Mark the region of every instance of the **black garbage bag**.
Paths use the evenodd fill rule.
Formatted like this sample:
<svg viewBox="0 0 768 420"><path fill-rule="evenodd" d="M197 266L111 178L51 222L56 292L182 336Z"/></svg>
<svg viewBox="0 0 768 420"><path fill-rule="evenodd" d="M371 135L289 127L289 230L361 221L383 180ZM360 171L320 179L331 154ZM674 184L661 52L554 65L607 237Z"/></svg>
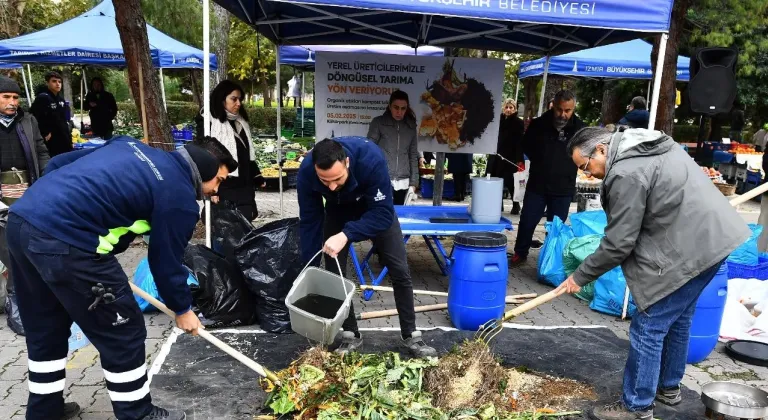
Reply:
<svg viewBox="0 0 768 420"><path fill-rule="evenodd" d="M195 307L195 312L204 316L203 324L207 328L214 328L243 325L249 325L257 323L256 304L254 298L244 283L242 274L236 265L232 264L222 255L202 245L189 245L185 251L184 262L199 282L199 286L190 286Z"/></svg>
<svg viewBox="0 0 768 420"><path fill-rule="evenodd" d="M233 263L235 260L235 249L254 228L252 224L236 207L234 203L227 201L223 201L217 204L211 203L211 244L213 250L223 255Z"/></svg>
<svg viewBox="0 0 768 420"><path fill-rule="evenodd" d="M299 218L288 218L269 223L249 233L236 250L237 262L244 274L246 285L254 294L257 300L257 310L262 330L274 333L292 333L288 311L284 301L294 282L301 270L299 222Z"/></svg>
<svg viewBox="0 0 768 420"><path fill-rule="evenodd" d="M2 209L0 212L0 262L4 266L0 271L0 276L2 285L4 306L3 308L7 316L7 324L11 330L20 335L25 335L24 328L19 314L17 300L10 270L10 256L6 236L6 232L8 216L8 209Z"/></svg>

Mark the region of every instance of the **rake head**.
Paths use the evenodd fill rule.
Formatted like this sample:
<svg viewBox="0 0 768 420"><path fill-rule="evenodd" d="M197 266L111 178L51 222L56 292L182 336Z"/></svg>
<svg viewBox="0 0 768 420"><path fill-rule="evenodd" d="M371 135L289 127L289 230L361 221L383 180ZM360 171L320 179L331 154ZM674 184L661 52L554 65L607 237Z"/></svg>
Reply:
<svg viewBox="0 0 768 420"><path fill-rule="evenodd" d="M503 319L494 319L490 320L481 326L475 334L474 337L477 340L481 340L488 344L503 330Z"/></svg>

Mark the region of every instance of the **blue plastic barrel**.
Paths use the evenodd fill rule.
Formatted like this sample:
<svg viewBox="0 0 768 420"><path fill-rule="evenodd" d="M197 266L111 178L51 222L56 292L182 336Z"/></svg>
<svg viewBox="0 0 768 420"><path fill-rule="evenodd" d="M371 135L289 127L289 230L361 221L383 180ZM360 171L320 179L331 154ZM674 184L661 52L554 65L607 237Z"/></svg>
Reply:
<svg viewBox="0 0 768 420"><path fill-rule="evenodd" d="M687 363L692 364L704 361L714 349L717 343L727 295L728 265L724 262L713 279L704 289L697 302L695 311L692 321L688 351Z"/></svg>
<svg viewBox="0 0 768 420"><path fill-rule="evenodd" d="M504 313L508 270L506 249L508 240L503 234L492 232L460 232L455 237L452 263L449 282L448 301L448 312L452 323L456 329L473 331L489 320L501 317Z"/></svg>

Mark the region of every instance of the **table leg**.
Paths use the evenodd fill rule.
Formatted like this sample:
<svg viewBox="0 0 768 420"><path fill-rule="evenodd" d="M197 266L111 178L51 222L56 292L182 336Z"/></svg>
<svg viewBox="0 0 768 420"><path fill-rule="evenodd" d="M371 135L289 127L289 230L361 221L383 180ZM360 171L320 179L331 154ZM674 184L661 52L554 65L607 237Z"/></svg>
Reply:
<svg viewBox="0 0 768 420"><path fill-rule="evenodd" d="M358 280L361 285L366 285L365 278L362 269L356 253L354 244L350 244L349 252Z"/></svg>
<svg viewBox="0 0 768 420"><path fill-rule="evenodd" d="M362 266L357 262L356 254L353 257L353 263L355 266L361 285L365 285L366 279L363 270L367 271L369 277L371 281L371 285L377 286L380 285L388 272L388 268L384 267L381 273L377 276L375 276L370 265L370 259L375 251L375 247L373 245L363 261ZM363 297L367 302L371 299L375 291L369 289L363 291ZM410 235L405 235L403 240L406 244L410 238ZM353 248L351 245L350 252L352 252Z"/></svg>
<svg viewBox="0 0 768 420"><path fill-rule="evenodd" d="M432 237L423 234L423 238L439 267L443 275L448 275L447 269L445 264L438 255L436 251L431 242L431 240L436 241L436 247L439 242L436 236L432 236ZM437 248L442 252L442 247L441 245Z"/></svg>
<svg viewBox="0 0 768 420"><path fill-rule="evenodd" d="M447 254L439 238L434 236L433 240L438 249L443 257L446 269L447 270L449 271L451 264L452 266L452 261L451 257ZM451 256L453 254L452 253L453 249L451 252Z"/></svg>

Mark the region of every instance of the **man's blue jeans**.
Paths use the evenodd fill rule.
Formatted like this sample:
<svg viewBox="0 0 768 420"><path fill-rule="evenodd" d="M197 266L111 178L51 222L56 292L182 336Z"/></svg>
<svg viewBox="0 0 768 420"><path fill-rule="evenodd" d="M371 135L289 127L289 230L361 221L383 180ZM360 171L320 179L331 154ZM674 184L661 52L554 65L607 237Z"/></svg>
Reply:
<svg viewBox="0 0 768 420"><path fill-rule="evenodd" d="M722 263L721 262L704 271L670 295L653 304L643 312L638 311L632 320L629 333L630 339L630 349L623 380L623 402L630 411L642 411L652 406L657 389L672 389L678 387L685 372L691 325L698 297L714 277Z"/></svg>

